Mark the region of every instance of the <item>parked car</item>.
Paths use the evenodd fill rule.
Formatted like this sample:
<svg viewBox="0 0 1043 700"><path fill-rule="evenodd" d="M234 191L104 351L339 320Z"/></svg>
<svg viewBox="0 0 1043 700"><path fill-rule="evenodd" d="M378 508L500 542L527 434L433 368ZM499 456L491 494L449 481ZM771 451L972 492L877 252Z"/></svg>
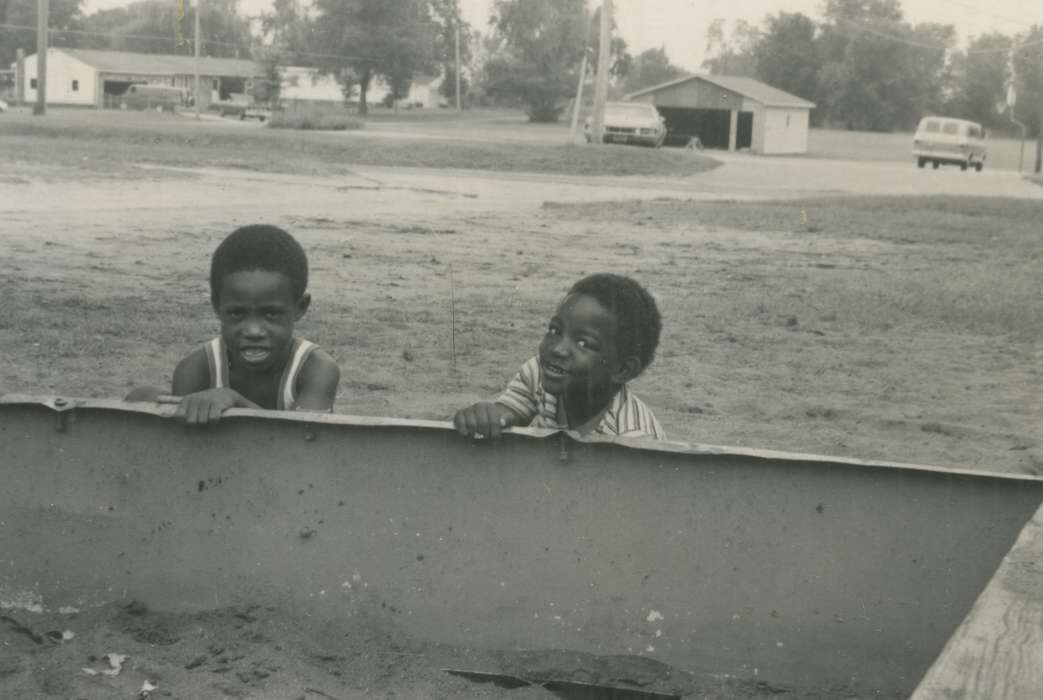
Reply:
<svg viewBox="0 0 1043 700"><path fill-rule="evenodd" d="M604 129L602 143L631 143L647 145L657 148L663 144L667 131L664 119L652 104L635 102L609 102L605 106ZM592 121L589 117L584 124L585 138L588 143L594 139Z"/></svg>
<svg viewBox="0 0 1043 700"><path fill-rule="evenodd" d="M172 112L179 108L186 106L188 94L187 89L164 85L140 84L131 84L120 98L120 108L129 109L168 111Z"/></svg>
<svg viewBox="0 0 1043 700"><path fill-rule="evenodd" d="M923 168L929 162L935 169L941 164L957 164L964 171L973 166L977 172L983 169L987 154L984 129L980 124L966 120L934 116L927 116L921 120L914 136L913 151L918 167Z"/></svg>

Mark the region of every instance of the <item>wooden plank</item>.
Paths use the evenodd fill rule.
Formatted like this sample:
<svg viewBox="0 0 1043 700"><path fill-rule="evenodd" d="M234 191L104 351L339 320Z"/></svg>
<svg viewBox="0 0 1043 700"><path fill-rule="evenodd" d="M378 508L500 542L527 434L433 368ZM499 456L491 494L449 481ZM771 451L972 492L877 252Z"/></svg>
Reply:
<svg viewBox="0 0 1043 700"><path fill-rule="evenodd" d="M1043 697L1043 505L1022 531L1017 541L990 582L916 690L911 700L1024 700Z"/></svg>

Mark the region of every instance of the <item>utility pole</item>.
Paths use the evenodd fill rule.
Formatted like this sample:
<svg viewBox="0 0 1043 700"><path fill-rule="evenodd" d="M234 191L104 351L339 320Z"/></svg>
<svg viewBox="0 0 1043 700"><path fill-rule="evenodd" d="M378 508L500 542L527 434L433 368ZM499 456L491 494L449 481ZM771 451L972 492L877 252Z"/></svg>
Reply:
<svg viewBox="0 0 1043 700"><path fill-rule="evenodd" d="M33 111L35 116L46 116L47 57L48 49L48 28L49 0L38 0L37 33L37 77L36 100Z"/></svg>
<svg viewBox="0 0 1043 700"><path fill-rule="evenodd" d="M196 0L196 7L194 23L194 56L195 60L194 87L194 100L195 116L197 120L200 119L200 101L201 96L200 87L200 45L201 41L200 24L201 4L202 0Z"/></svg>
<svg viewBox="0 0 1043 700"><path fill-rule="evenodd" d="M604 114L607 97L612 15L612 0L603 0L601 9L598 62L595 89L592 130L593 134L593 142L599 144L603 143L604 127Z"/></svg>
<svg viewBox="0 0 1043 700"><path fill-rule="evenodd" d="M571 122L569 144L575 144L576 135L578 124L578 118L582 101L583 87L585 81L587 69L587 51L585 46L582 60Z"/></svg>
<svg viewBox="0 0 1043 700"><path fill-rule="evenodd" d="M1035 167L1034 172L1038 175L1043 167L1043 100L1042 98L1038 107L1040 118L1039 120L1040 124L1038 128L1036 147Z"/></svg>
<svg viewBox="0 0 1043 700"><path fill-rule="evenodd" d="M458 112L462 111L461 102L461 82L460 37L460 26L459 11L458 9L455 24L455 85L456 109Z"/></svg>

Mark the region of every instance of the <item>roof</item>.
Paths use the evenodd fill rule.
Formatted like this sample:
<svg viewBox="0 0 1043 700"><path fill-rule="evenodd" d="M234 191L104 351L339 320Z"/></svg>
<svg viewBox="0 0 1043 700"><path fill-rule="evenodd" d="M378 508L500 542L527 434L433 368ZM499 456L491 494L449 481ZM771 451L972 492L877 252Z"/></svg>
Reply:
<svg viewBox="0 0 1043 700"><path fill-rule="evenodd" d="M694 80L701 80L759 102L766 106L773 107L814 108L815 104L790 93L780 90L750 77L697 74L676 79L626 95L625 99L629 99L661 90Z"/></svg>
<svg viewBox="0 0 1043 700"><path fill-rule="evenodd" d="M441 79L441 76L437 75L418 75L412 78L412 84L415 85L422 86L431 84Z"/></svg>
<svg viewBox="0 0 1043 700"><path fill-rule="evenodd" d="M159 54L149 54L104 50L76 49L61 48L57 49L100 71L152 75L179 75L194 74L196 65L195 58L191 56ZM200 73L209 76L249 78L263 74L263 69L252 60L223 58L201 57L199 61Z"/></svg>

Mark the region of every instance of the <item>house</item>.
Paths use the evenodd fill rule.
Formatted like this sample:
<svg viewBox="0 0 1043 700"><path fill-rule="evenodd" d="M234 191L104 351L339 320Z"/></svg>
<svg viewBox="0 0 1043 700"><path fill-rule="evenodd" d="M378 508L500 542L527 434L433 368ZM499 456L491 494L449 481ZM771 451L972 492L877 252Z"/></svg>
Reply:
<svg viewBox="0 0 1043 700"><path fill-rule="evenodd" d="M137 53L119 51L57 48L51 47L47 55L47 104L104 108L118 108L122 102L122 96L132 84L151 84L185 88L190 95L194 90L196 60L193 56ZM212 102L235 100L252 93L254 81L264 79L265 68L254 60L201 57L199 63L201 90L200 106L205 108ZM281 79L280 98L290 103L344 103L345 96L335 76L312 67L289 66L280 68ZM446 102L438 93L441 77L419 76L412 83L409 94L398 103L433 108ZM36 102L37 63L35 54L11 65L16 87L14 91L23 102ZM370 83L366 98L371 105L384 101L390 90L386 82L377 76ZM358 100L358 86L353 88L350 100Z"/></svg>
<svg viewBox="0 0 1043 700"><path fill-rule="evenodd" d="M293 66L280 67L281 82L280 99L292 105L301 104L320 104L343 103L346 99L341 85L333 74L323 73L318 68ZM390 90L385 82L378 77L371 80L367 94L367 103L377 104L383 100ZM357 85L353 87L348 101L357 101L359 93Z"/></svg>
<svg viewBox="0 0 1043 700"><path fill-rule="evenodd" d="M749 77L710 75L690 75L627 95L624 99L654 104L667 123L668 141L683 142L697 136L704 147L732 150L747 149L756 154L789 154L806 153L810 111L815 104Z"/></svg>
<svg viewBox="0 0 1043 700"><path fill-rule="evenodd" d="M132 84L153 84L185 88L190 94L194 88L196 61L193 56L136 53L104 50L49 48L47 55L47 104L103 108L119 106L121 97ZM249 92L253 80L263 75L261 67L252 60L202 57L198 61L201 86L200 105L204 107L212 101L229 99L230 95ZM17 62L11 66L16 71L15 82L25 87L17 91L27 103L36 101L37 63L35 54L25 58L20 70Z"/></svg>
<svg viewBox="0 0 1043 700"><path fill-rule="evenodd" d="M407 96L399 101L402 105L419 107L431 109L448 106L448 100L439 92L443 81L443 76L419 75L413 78Z"/></svg>

